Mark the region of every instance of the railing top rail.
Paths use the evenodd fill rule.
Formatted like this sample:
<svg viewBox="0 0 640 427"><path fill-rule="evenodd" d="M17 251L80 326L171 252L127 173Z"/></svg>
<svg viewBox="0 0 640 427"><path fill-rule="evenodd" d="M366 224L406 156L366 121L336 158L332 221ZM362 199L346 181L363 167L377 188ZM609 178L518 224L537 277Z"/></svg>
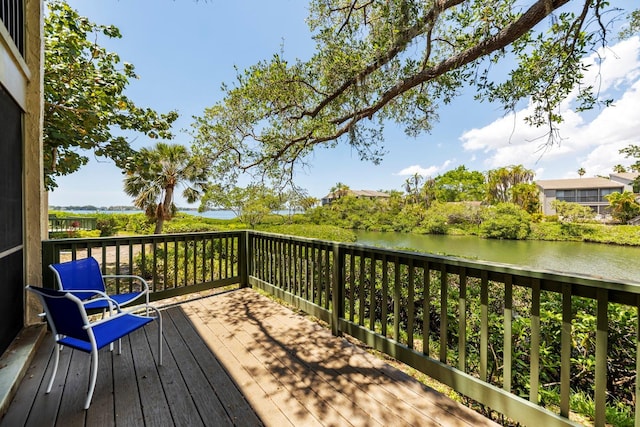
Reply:
<svg viewBox="0 0 640 427"><path fill-rule="evenodd" d="M61 216L49 215L48 219L51 220L71 220L90 219L95 219L98 217L82 216Z"/></svg>
<svg viewBox="0 0 640 427"><path fill-rule="evenodd" d="M117 242L125 242L140 243L145 242L150 243L154 241L163 241L167 239L181 239L195 237L202 237L214 235L222 237L239 236L243 233L242 229L237 231L225 231L205 232L183 233L161 234L130 236L105 237L87 238L73 238L53 239L43 240L43 244L70 248L81 243L87 246L101 246L110 241Z"/></svg>

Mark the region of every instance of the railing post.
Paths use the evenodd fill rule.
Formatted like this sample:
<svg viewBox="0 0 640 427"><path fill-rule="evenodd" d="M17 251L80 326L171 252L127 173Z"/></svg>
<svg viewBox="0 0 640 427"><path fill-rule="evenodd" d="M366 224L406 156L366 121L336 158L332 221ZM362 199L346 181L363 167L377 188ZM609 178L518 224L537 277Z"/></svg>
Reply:
<svg viewBox="0 0 640 427"><path fill-rule="evenodd" d="M594 425L597 427L606 425L606 406L607 384L607 360L608 338L608 315L609 297L607 289L598 289L596 293L597 299L597 313L595 363L595 393L594 397L595 409L595 420Z"/></svg>
<svg viewBox="0 0 640 427"><path fill-rule="evenodd" d="M332 288L331 326L332 334L335 336L341 336L340 325L340 319L344 317L344 288L345 284L344 277L344 255L340 249L340 244L333 242L333 249Z"/></svg>
<svg viewBox="0 0 640 427"><path fill-rule="evenodd" d="M60 260L59 253L56 249L54 241L42 241L42 283L43 287L53 289L55 288L55 284L54 277L52 271L48 268L49 264L58 263Z"/></svg>
<svg viewBox="0 0 640 427"><path fill-rule="evenodd" d="M249 270L251 263L251 255L249 241L249 231L246 230L241 232L239 239L239 262L240 288L249 287Z"/></svg>

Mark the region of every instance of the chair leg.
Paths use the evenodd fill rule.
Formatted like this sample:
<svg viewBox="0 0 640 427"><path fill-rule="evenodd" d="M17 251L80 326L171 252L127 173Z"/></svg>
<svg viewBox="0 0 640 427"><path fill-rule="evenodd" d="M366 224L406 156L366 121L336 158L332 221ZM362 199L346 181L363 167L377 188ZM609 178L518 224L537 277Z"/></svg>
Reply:
<svg viewBox="0 0 640 427"><path fill-rule="evenodd" d="M113 351L114 347L114 346L113 342L109 344L109 351ZM106 314L106 308L104 308L102 312L102 319L104 319Z"/></svg>
<svg viewBox="0 0 640 427"><path fill-rule="evenodd" d="M50 393L57 371L59 362L59 354L62 347L63 346L59 345L54 339L54 365L48 385L46 390L46 394Z"/></svg>
<svg viewBox="0 0 640 427"><path fill-rule="evenodd" d="M84 408L85 410L89 408L94 391L96 383L98 366L98 349L93 349L91 356L91 376L88 394L87 397Z"/></svg>

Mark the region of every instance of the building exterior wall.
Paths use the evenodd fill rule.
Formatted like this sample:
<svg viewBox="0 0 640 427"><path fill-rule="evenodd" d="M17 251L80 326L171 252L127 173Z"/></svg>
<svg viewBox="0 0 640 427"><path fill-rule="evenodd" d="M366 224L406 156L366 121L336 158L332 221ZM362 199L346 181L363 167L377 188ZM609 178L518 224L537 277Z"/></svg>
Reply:
<svg viewBox="0 0 640 427"><path fill-rule="evenodd" d="M24 190L23 194L24 202L25 246L25 276L26 284L42 285L42 241L48 237L48 200L44 185L42 151L43 153L44 71L44 41L43 36L44 14L44 5L43 0L25 0L25 21L26 25L25 44L25 57L30 73L26 93L26 113L24 119ZM29 299L25 305L25 324L31 324L42 321L38 316L40 309L35 300Z"/></svg>
<svg viewBox="0 0 640 427"><path fill-rule="evenodd" d="M548 215L555 215L556 212L552 205L556 198L556 190L544 190L540 192L540 205L542 209L543 214Z"/></svg>
<svg viewBox="0 0 640 427"><path fill-rule="evenodd" d="M629 191L626 186L612 181L609 186L605 187L583 188L576 188L572 187L547 189L539 187L540 191L540 204L543 214L548 215L555 215L556 211L553 207L553 201L560 200L575 203L590 207L598 215L608 215L609 204L605 196L613 192L618 192ZM569 197L567 193L571 194Z"/></svg>

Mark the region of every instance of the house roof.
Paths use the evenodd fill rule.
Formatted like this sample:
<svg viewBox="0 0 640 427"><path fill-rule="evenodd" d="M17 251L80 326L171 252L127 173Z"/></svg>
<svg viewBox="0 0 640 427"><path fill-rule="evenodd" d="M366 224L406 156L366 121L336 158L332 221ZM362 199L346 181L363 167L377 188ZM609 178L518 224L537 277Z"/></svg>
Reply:
<svg viewBox="0 0 640 427"><path fill-rule="evenodd" d="M553 189L576 189L599 188L621 188L625 186L622 183L613 181L606 178L596 177L594 178L561 179L551 180L541 180L535 181L537 186L544 190Z"/></svg>
<svg viewBox="0 0 640 427"><path fill-rule="evenodd" d="M350 189L346 191L350 195L357 197L386 198L390 197L389 194L383 192L371 190L352 190ZM337 192L332 192L323 198L325 199L332 199L338 197L334 194Z"/></svg>
<svg viewBox="0 0 640 427"><path fill-rule="evenodd" d="M371 190L355 190L354 189L353 194L357 196L374 197L382 197L387 198L385 197L390 197L389 194L383 192Z"/></svg>
<svg viewBox="0 0 640 427"><path fill-rule="evenodd" d="M626 180L631 181L635 180L640 174L638 173L628 172L624 172L626 173L611 173L610 176L612 179L619 178Z"/></svg>

